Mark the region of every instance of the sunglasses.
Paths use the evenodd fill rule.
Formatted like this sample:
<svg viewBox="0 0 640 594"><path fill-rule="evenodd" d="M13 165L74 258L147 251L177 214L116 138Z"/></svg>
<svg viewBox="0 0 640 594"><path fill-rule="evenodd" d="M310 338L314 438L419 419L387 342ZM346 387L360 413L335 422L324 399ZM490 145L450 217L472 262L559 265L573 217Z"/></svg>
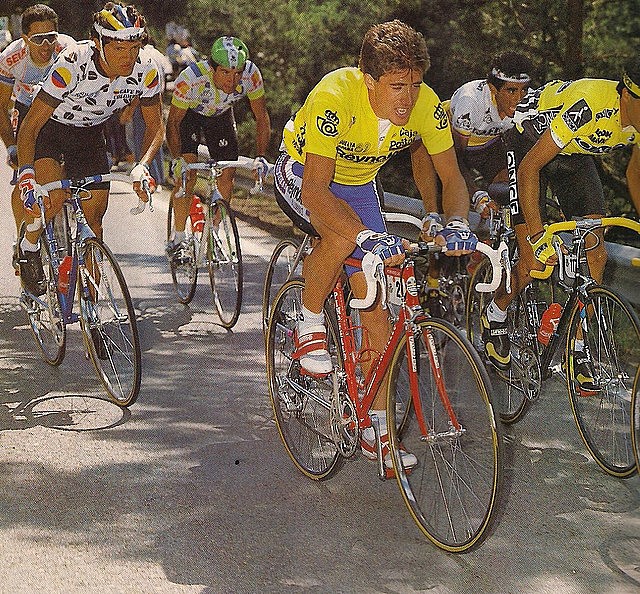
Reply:
<svg viewBox="0 0 640 594"><path fill-rule="evenodd" d="M32 35L28 38L30 42L34 44L39 46L45 43L51 45L57 42L58 32L54 32L44 33L37 33Z"/></svg>

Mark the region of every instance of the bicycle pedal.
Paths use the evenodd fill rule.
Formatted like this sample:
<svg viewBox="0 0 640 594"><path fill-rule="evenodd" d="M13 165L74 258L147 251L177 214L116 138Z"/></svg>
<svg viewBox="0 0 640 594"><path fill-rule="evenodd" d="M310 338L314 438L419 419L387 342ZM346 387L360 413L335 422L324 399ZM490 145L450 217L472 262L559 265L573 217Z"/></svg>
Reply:
<svg viewBox="0 0 640 594"><path fill-rule="evenodd" d="M307 370L303 367L300 367L299 375L300 373L300 375L309 377L315 379L325 379L330 376L333 371L330 372L325 374L319 374L311 372Z"/></svg>

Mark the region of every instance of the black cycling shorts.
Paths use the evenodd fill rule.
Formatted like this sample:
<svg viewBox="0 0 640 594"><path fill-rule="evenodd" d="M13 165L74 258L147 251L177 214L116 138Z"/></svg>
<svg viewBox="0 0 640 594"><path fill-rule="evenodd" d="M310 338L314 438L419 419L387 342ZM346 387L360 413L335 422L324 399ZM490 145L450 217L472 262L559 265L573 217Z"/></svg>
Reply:
<svg viewBox="0 0 640 594"><path fill-rule="evenodd" d="M71 179L78 179L89 176L109 173L110 167L102 124L89 127L80 127L65 125L50 118L41 129L37 138L34 159L51 158L64 166L66 176ZM93 189L109 189L109 182L91 185Z"/></svg>
<svg viewBox="0 0 640 594"><path fill-rule="evenodd" d="M181 150L182 154L197 154L198 144L205 144L208 148L211 158L218 160L237 160L239 153L236 125L232 108L217 116L203 116L190 109L186 113L180 124Z"/></svg>
<svg viewBox="0 0 640 594"><path fill-rule="evenodd" d="M603 215L605 211L603 186L598 174L593 156L584 154L563 155L559 154L541 169L540 190L541 198L547 184L550 186L566 219L591 215ZM526 153L530 150L536 141L514 128L504 134L507 151L513 153L517 168ZM513 204L511 209L513 224L525 223L519 203L514 214ZM542 216L544 221L546 215L542 209Z"/></svg>
<svg viewBox="0 0 640 594"><path fill-rule="evenodd" d="M486 185L491 184L497 174L506 169L506 148L503 140L500 136L483 145L476 147L468 147L464 150L463 157L464 164L470 169L474 169L480 173Z"/></svg>

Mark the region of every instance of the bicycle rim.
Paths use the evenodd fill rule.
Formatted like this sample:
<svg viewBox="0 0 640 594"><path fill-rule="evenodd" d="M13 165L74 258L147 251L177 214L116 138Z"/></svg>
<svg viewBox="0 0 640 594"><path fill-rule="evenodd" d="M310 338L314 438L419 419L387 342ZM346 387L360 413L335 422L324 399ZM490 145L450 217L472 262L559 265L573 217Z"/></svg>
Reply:
<svg viewBox="0 0 640 594"><path fill-rule="evenodd" d="M42 240L40 253L46 282L46 291L43 295L34 298L23 292L22 300L26 309L32 333L39 347L42 357L49 365L58 366L63 361L66 350L66 325L62 313L57 293L56 278L50 256L48 243Z"/></svg>
<svg viewBox="0 0 640 594"><path fill-rule="evenodd" d="M419 323L421 332L415 340L415 348L409 357L415 356L417 368L417 393L410 393L406 335L392 356L387 409L390 448L399 487L412 517L424 534L438 547L451 552L463 552L478 546L488 534L497 509L502 485L502 444L490 398L490 381L476 353L466 339L449 323L441 320L427 319ZM403 469L399 449L401 444L418 458L418 465L409 472ZM398 424L399 414L405 420Z"/></svg>
<svg viewBox="0 0 640 594"><path fill-rule="evenodd" d="M294 348L293 335L302 307L301 295L304 282L301 278L287 282L280 290L274 301L266 338L266 365L270 399L276 424L285 449L297 468L305 475L315 480L326 480L339 469L344 460L332 439L330 409L332 386L331 378L317 379L301 374L299 363L291 358ZM336 344L336 334L333 324L328 322L328 335L329 349L338 365L341 360Z"/></svg>
<svg viewBox="0 0 640 594"><path fill-rule="evenodd" d="M170 269L174 286L180 303L186 304L190 303L194 296L197 284L197 274L198 272L196 258L195 239L191 224L191 217L188 215L185 228L186 238L189 244L189 251L190 261L185 263L176 263L169 261ZM168 208L167 231L167 243L173 239L175 232L174 210L171 201Z"/></svg>
<svg viewBox="0 0 640 594"><path fill-rule="evenodd" d="M479 354L484 358L484 344L482 340L482 330L480 320L481 315L488 304L491 300L491 294L479 292L475 289L478 283L486 282L490 279L491 273L491 266L489 261L484 258L478 265L474 271L470 280L468 290L466 301L466 324L467 338Z"/></svg>
<svg viewBox="0 0 640 594"><path fill-rule="evenodd" d="M625 477L635 473L636 463L631 433L631 404L633 395L637 391L638 371L640 360L640 323L629 303L607 287L595 286L588 290L587 315L581 319L579 307L574 309L570 322L566 353L567 367L567 383L572 409L579 433L590 453L603 470L612 476ZM574 364L574 345L579 326L583 329L582 335L591 358L595 378L601 388L599 392L589 395L580 395Z"/></svg>
<svg viewBox="0 0 640 594"><path fill-rule="evenodd" d="M266 333L271 306L276 295L281 286L288 280L301 274L302 263L301 258L297 267L293 270L293 263L300 246L300 242L294 238L287 238L280 241L275 247L267 267L263 289L262 310L263 332Z"/></svg>
<svg viewBox="0 0 640 594"><path fill-rule="evenodd" d="M219 219L218 224L210 226L208 249L209 274L214 304L222 325L226 328L232 328L239 318L242 300L243 278L242 259L239 235L234 215L225 200L217 200L214 212Z"/></svg>
<svg viewBox="0 0 640 594"><path fill-rule="evenodd" d="M632 443L634 451L636 465L636 469L640 469L640 368L639 366L634 383L632 402Z"/></svg>
<svg viewBox="0 0 640 594"><path fill-rule="evenodd" d="M87 350L98 374L111 400L120 406L128 406L134 403L138 396L141 379L141 353L135 313L129 292L121 270L108 247L99 240L92 238L85 241L85 266L79 270L81 318L81 325Z"/></svg>

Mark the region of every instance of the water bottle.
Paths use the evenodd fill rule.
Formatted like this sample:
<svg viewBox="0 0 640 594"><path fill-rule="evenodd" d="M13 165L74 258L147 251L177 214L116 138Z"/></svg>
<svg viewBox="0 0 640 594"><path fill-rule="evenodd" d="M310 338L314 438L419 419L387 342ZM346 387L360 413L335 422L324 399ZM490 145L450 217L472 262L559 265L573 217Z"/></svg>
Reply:
<svg viewBox="0 0 640 594"><path fill-rule="evenodd" d="M61 262L59 266L58 273L58 289L60 293L67 294L69 287L70 275L72 262L72 258L70 255L66 255Z"/></svg>
<svg viewBox="0 0 640 594"><path fill-rule="evenodd" d="M552 303L544 312L541 319L541 322L537 337L540 343L546 346L557 327L562 313L562 306L558 303Z"/></svg>
<svg viewBox="0 0 640 594"><path fill-rule="evenodd" d="M203 210L203 206L200 200L197 195L194 195L192 201L190 209L190 214L192 230L194 232L202 232L204 228L205 216Z"/></svg>

